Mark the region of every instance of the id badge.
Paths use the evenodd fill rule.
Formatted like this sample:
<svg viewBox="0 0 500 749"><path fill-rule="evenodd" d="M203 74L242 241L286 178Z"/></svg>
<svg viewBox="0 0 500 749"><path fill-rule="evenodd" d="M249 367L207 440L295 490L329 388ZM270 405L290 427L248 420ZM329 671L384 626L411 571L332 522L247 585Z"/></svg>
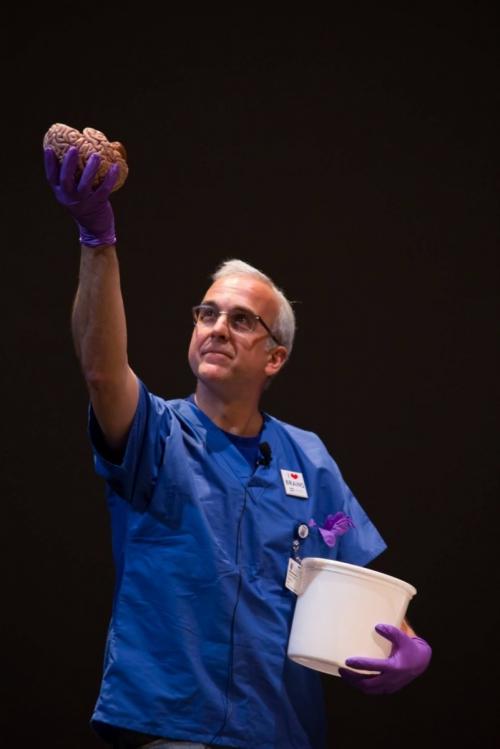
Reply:
<svg viewBox="0 0 500 749"><path fill-rule="evenodd" d="M300 593L301 578L302 570L301 564L290 556L288 564L287 572L285 582L285 587L289 590L297 595Z"/></svg>

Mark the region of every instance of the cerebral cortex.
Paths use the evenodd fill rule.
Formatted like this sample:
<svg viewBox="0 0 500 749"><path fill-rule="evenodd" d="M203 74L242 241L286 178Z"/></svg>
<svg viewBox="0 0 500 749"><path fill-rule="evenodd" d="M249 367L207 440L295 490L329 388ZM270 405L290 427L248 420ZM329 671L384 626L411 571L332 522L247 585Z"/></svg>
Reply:
<svg viewBox="0 0 500 749"><path fill-rule="evenodd" d="M82 132L70 126L60 123L55 123L49 128L44 137L43 142L44 148L49 147L53 149L60 162L69 148L75 146L79 151L78 172L82 172L89 157L94 153L98 153L101 157L101 162L92 185L96 186L100 184L109 168L112 164L117 163L119 167L119 173L112 191L115 191L122 187L128 175L127 155L124 146L116 141L110 142L102 131L89 127L85 127Z"/></svg>

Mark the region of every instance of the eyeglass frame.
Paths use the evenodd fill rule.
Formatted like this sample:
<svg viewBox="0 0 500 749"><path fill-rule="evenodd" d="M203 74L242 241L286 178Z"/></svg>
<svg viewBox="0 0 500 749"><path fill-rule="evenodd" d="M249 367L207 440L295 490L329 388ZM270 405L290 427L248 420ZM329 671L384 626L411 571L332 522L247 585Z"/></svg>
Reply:
<svg viewBox="0 0 500 749"><path fill-rule="evenodd" d="M217 316L214 321L214 325L221 314L230 315L232 311L220 310L215 304L209 303L201 303L203 304L196 305L192 307L192 313L195 326L199 321L196 319L197 311L204 308L217 312ZM242 307L236 307L235 310L240 310L246 313L257 322L260 322L266 331L276 344L280 346L283 345L275 336L272 332L270 328L265 322L261 316L246 308ZM255 327L250 329L247 331L242 331L235 328L231 325L230 319L228 316L228 323L232 330L238 333L254 332Z"/></svg>

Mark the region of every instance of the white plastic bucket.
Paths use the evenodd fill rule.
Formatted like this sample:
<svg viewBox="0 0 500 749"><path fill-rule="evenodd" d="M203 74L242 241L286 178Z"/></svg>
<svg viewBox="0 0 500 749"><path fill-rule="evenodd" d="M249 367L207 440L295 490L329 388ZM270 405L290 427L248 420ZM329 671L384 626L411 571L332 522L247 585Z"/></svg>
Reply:
<svg viewBox="0 0 500 749"><path fill-rule="evenodd" d="M341 562L310 557L303 560L299 592L296 604L288 647L288 658L313 669L338 676L338 666L344 667L346 658L354 656L387 658L391 650L391 642L374 631L374 625L381 623L401 626L410 601L417 590L410 584L392 576L362 567Z"/></svg>

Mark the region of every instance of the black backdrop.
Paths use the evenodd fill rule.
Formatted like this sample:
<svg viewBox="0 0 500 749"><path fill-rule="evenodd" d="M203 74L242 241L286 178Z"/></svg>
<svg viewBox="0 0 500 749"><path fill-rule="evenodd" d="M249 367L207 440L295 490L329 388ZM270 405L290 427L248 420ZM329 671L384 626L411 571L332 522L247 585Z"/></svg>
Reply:
<svg viewBox="0 0 500 749"><path fill-rule="evenodd" d="M265 408L278 417L319 433L337 460L349 484L388 541L389 549L371 566L412 582L419 590L408 611L411 622L434 646L433 666L423 677L395 696L374 700L357 694L333 677L325 678L332 747L396 747L494 745L497 700L489 678L498 646L498 623L495 619L498 474L497 465L498 193L498 26L493 15L477 7L453 16L405 12L320 16L260 16L257 12L157 17L145 4L133 9L47 8L39 18L22 9L3 19L3 112L2 285L4 358L3 617L2 739L23 747L45 734L53 747L98 747L87 722L97 693L113 581L108 522L100 480L94 475L86 433L86 395L72 348L68 319L79 266L74 224L53 199L42 172L42 135L53 122L96 127L127 146L131 174L125 187L114 196L132 365L152 390L170 398L190 393L194 384L186 362L191 304L199 299L217 262L237 256L264 269L297 302L298 338L290 364L266 395Z"/></svg>

